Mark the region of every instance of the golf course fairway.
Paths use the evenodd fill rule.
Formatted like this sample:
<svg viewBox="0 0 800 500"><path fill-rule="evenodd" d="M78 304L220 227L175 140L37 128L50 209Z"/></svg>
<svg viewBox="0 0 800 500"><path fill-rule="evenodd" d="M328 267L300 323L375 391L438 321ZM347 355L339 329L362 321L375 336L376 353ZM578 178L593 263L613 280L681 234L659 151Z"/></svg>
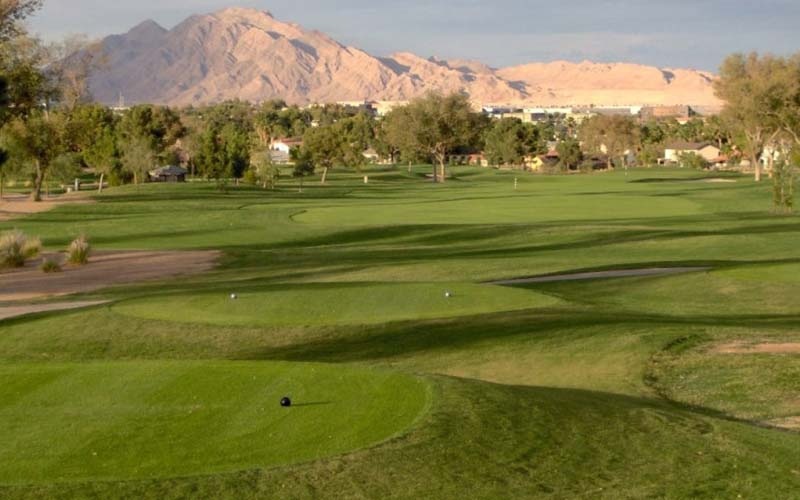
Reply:
<svg viewBox="0 0 800 500"><path fill-rule="evenodd" d="M88 203L68 205L0 224L2 232L17 229L40 239L46 253L62 252L77 234L86 234L97 252L84 269L103 278L101 255L169 252L182 266L182 250L216 255L213 270L171 275L168 261L157 265L154 280L115 284L113 268L106 285L72 295L16 302L31 309L65 302L97 304L81 309L44 311L0 320L0 498L16 500L110 498L138 500L191 499L540 499L796 499L800 486L800 262L798 255L800 216L770 213L771 186L738 174L667 168L574 175L538 175L454 166L455 178L440 186L426 180L430 166L404 168L370 166L359 172L333 169L324 186L283 176L274 191L242 183L221 189L214 182L111 187ZM519 278L579 274L597 277L585 280L489 284ZM693 269L689 272L620 277L608 271L654 269ZM13 283L0 274L0 290L12 298L0 307L15 306ZM67 265L58 280L82 275ZM25 271L49 281L32 263ZM119 273L130 271L126 260L118 260ZM287 409L278 404L287 395L294 404ZM722 176L731 182L700 182Z"/></svg>

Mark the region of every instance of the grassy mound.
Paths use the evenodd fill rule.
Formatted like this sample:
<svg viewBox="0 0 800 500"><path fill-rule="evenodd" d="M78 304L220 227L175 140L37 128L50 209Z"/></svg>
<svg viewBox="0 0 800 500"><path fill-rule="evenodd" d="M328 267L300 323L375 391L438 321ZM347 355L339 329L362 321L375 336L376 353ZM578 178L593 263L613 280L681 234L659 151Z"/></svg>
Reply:
<svg viewBox="0 0 800 500"><path fill-rule="evenodd" d="M543 498L738 498L787 498L800 487L800 477L795 469L798 437L716 418L711 415L684 410L658 400L590 391L497 385L469 380L434 378L434 405L415 430L403 437L371 449L286 468L250 471L193 478L117 483L97 483L0 489L9 498L48 497L54 493L66 497L195 498Z"/></svg>
<svg viewBox="0 0 800 500"><path fill-rule="evenodd" d="M536 292L493 286L461 283L455 284L375 284L356 284L326 284L280 285L250 289L246 288L233 299L227 291L153 297L128 301L112 308L117 313L149 319L231 326L347 325L383 323L403 320L441 318L501 311L508 311L553 306L560 300ZM450 291L450 298L444 295Z"/></svg>
<svg viewBox="0 0 800 500"><path fill-rule="evenodd" d="M743 419L800 430L800 399L797 391L800 378L800 354L795 351L760 352L754 347L761 346L800 345L800 333L789 334L766 328L756 331L738 328L712 335L687 338L685 342L672 346L657 355L651 368L651 375L658 390L671 399L700 407L710 408Z"/></svg>
<svg viewBox="0 0 800 500"><path fill-rule="evenodd" d="M371 446L404 431L421 415L428 403L427 383L406 375L375 370L304 364L227 362L106 362L82 364L0 364L0 485L85 480L116 480L205 474L297 463ZM291 395L295 405L289 409L278 406L281 396Z"/></svg>

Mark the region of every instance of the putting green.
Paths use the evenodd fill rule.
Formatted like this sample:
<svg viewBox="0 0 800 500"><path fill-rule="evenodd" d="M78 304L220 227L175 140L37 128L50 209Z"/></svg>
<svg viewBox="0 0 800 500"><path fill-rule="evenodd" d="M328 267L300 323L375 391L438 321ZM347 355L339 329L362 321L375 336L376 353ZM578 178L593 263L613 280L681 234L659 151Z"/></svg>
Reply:
<svg viewBox="0 0 800 500"><path fill-rule="evenodd" d="M85 480L133 479L206 474L295 463L346 452L379 443L408 429L428 406L429 392L427 382L399 373L329 365L252 362L105 362L80 364L0 364L0 483L9 484ZM283 395L292 395L295 406L282 409L278 402Z"/></svg>
<svg viewBox="0 0 800 500"><path fill-rule="evenodd" d="M132 300L113 306L115 312L140 318L228 326L281 326L300 325L304 326L374 324L395 321L439 318L552 306L560 303L559 299L533 291L496 286L472 284L355 283L351 284L314 284L273 286L250 291L240 291L234 301L228 292L200 293ZM444 296L447 291L453 292L451 297Z"/></svg>

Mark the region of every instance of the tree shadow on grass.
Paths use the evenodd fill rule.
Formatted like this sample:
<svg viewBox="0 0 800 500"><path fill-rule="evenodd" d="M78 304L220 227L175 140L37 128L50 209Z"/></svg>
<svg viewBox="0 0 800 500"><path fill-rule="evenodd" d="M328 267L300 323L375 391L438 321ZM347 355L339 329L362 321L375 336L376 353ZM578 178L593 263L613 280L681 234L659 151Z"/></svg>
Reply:
<svg viewBox="0 0 800 500"><path fill-rule="evenodd" d="M687 331L703 327L734 327L795 328L800 322L800 315L717 315L679 317L654 314L640 314L616 311L603 313L587 309L571 308L553 308L495 313L484 315L435 320L396 322L381 325L319 330L320 334L309 337L290 345L240 351L233 358L247 360L271 360L336 363L373 362L409 358L423 354L456 352L477 345L501 344L505 342L536 339L565 341L571 337L587 337L610 332L620 332L667 327L685 327Z"/></svg>

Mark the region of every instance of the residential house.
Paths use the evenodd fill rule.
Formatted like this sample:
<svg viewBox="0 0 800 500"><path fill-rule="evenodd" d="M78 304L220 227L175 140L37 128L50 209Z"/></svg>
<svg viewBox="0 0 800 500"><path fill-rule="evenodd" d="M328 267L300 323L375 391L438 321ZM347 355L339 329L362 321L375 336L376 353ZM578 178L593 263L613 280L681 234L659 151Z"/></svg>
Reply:
<svg viewBox="0 0 800 500"><path fill-rule="evenodd" d="M675 142L666 146L663 161L665 163L679 163L681 155L692 153L704 158L707 162L711 162L720 156L721 150L716 146L710 143Z"/></svg>
<svg viewBox="0 0 800 500"><path fill-rule="evenodd" d="M478 154L472 154L468 155L467 160L467 165L475 166L488 167L489 163L484 153L480 153Z"/></svg>
<svg viewBox="0 0 800 500"><path fill-rule="evenodd" d="M525 158L525 169L536 172L541 171L545 169L558 167L560 160L558 152L553 149L548 152L549 153L533 156L529 156Z"/></svg>
<svg viewBox="0 0 800 500"><path fill-rule="evenodd" d="M188 171L181 167L172 165L170 166L165 166L149 172L151 182L174 183L185 182Z"/></svg>
<svg viewBox="0 0 800 500"><path fill-rule="evenodd" d="M367 161L371 164L377 164L381 163L382 159L375 149L369 148L362 153L362 154Z"/></svg>
<svg viewBox="0 0 800 500"><path fill-rule="evenodd" d="M278 139L273 139L270 145L270 151L276 151L281 152L286 154L290 154L292 149L295 148L302 147L303 143L302 138L280 138Z"/></svg>

